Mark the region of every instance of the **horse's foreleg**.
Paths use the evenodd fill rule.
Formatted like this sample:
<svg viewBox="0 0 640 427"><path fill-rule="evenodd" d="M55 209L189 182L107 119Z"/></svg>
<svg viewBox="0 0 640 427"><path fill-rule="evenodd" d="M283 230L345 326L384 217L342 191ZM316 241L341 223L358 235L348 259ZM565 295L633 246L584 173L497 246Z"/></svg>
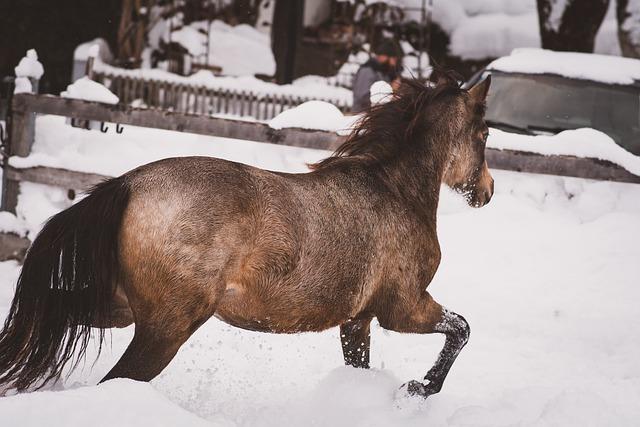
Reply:
<svg viewBox="0 0 640 427"><path fill-rule="evenodd" d="M358 368L369 369L370 335L370 326L371 318L365 318L367 319L349 320L340 326L340 336L345 364Z"/></svg>
<svg viewBox="0 0 640 427"><path fill-rule="evenodd" d="M469 325L463 317L443 307L435 301L426 291L417 304L406 307L394 307L393 313L383 319L379 319L381 324L384 328L400 332L411 333L440 333L445 334L445 344L432 368L428 371L424 378L424 382L412 381L406 384L407 392L412 395L419 395L425 398L440 391L447 375L456 358L467 342L470 334Z"/></svg>

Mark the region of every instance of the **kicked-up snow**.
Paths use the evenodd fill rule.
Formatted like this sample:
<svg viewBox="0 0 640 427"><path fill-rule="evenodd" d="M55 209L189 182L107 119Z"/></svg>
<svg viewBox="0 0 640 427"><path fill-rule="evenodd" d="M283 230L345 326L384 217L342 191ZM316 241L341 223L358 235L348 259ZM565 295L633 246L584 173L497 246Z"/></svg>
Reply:
<svg viewBox="0 0 640 427"><path fill-rule="evenodd" d="M93 355L63 382L36 393L26 393L0 398L1 425L84 426L88 425L359 426L604 426L635 426L640 416L640 338L639 331L640 278L640 189L638 185L493 171L496 189L492 202L482 209L472 209L458 196L443 188L438 218L438 231L444 259L428 291L443 305L464 315L471 325L471 340L457 360L441 392L425 401L398 396L398 387L409 379L420 379L430 367L443 343L442 335L403 335L382 330L375 322L372 329L372 370L366 371L343 367L338 330L294 335L272 335L240 330L212 318L194 334L163 373L148 385L121 379L95 386L121 355L133 335L133 327L112 331L111 344L92 368ZM305 171L305 164L328 153L127 127L121 136L70 128L76 135L59 132L37 133L36 147L47 148L49 158L55 158L53 138L57 136L61 164L73 164L69 157L74 148L84 154L77 162L96 156L115 172L147 159L142 153L160 147L175 147L168 153L216 155L264 167L287 171ZM18 209L19 216L34 232L48 216L69 205L65 191L36 184L23 184ZM130 141L146 135L149 145L139 146L133 160L110 158L97 148L72 140L102 138ZM0 263L0 319L8 312L19 267L14 261ZM199 147L212 146L204 154ZM121 146L109 147L115 153Z"/></svg>

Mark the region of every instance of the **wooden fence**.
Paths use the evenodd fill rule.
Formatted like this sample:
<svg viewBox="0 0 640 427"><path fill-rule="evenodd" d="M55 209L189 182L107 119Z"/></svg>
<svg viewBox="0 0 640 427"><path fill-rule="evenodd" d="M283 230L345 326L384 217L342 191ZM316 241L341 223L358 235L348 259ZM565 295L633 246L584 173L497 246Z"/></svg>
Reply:
<svg viewBox="0 0 640 427"><path fill-rule="evenodd" d="M352 106L343 100L337 99L296 95L259 93L249 90L219 89L182 83L177 83L154 79L138 78L110 73L105 71L92 71L92 78L102 83L119 97L121 103L130 104L135 101L139 102L147 108L202 115L220 114L252 117L258 120L270 120L281 112L311 100L320 100L332 103L343 112L348 112Z"/></svg>
<svg viewBox="0 0 640 427"><path fill-rule="evenodd" d="M130 125L267 143L327 150L334 150L341 143L341 137L331 132L291 128L275 130L262 123L223 119L188 113L136 108L125 104L112 105L45 95L20 94L13 96L9 135L8 154L12 156L29 156L33 142L35 119L37 114L49 114L79 119ZM548 156L532 153L507 150L486 149L486 159L492 169L498 169L635 183L640 183L639 177L610 162L593 159L568 156ZM20 182L30 182L61 187L70 190L83 190L109 177L100 175L47 167L13 168L5 162L3 177L2 210L16 212ZM16 236L0 233L0 259L22 256L29 242Z"/></svg>

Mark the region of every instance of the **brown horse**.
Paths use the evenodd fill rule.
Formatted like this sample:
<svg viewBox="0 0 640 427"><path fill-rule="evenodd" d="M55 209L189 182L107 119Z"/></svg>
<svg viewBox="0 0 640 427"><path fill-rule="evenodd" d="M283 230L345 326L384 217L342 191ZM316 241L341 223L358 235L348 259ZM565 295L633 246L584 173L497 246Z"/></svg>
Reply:
<svg viewBox="0 0 640 427"><path fill-rule="evenodd" d="M445 346L423 382L410 381L406 391L425 397L439 391L452 363L469 338L469 326L463 317L440 306L426 290L438 267L441 256L436 231L436 213L441 182L466 195L469 205L483 207L493 195L493 182L483 156L488 128L482 120L489 79L466 91L447 75L436 85L429 86L406 80L390 102L372 108L333 156L313 166L314 171L304 174L277 173L219 159L196 157L168 159L149 164L96 186L88 197L50 219L29 250L19 278L13 303L0 338L0 384L21 389L59 377L65 364L84 355L93 327L99 328L101 344L105 328L122 327L135 323L135 336L123 355L102 381L118 377L149 381L161 372L195 330L213 315L234 326L256 331L290 333L340 327L345 363L358 367L369 367L369 324L374 316L385 329L409 333L445 333Z"/></svg>

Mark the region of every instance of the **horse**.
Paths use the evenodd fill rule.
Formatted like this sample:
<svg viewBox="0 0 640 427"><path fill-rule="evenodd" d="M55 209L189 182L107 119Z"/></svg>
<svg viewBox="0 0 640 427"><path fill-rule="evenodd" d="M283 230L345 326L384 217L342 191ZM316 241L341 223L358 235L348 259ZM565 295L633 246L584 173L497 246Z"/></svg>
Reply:
<svg viewBox="0 0 640 427"><path fill-rule="evenodd" d="M96 185L85 198L49 219L28 250L17 282L15 296L0 336L0 385L21 390L59 379L65 364L75 368L90 342L92 328L96 328L101 349L107 329L135 325L134 335L123 355L101 381L117 378L150 381L166 367L183 343L212 315L238 328L273 333L320 331L339 326L345 364L360 368L369 368L370 324L374 316L385 330L418 334L441 333L447 338L435 362L422 381L410 381L403 386L408 394L425 398L440 391L449 370L470 336L470 327L462 316L438 304L427 290L442 258L435 226L440 187L444 183L463 195L470 206L483 207L493 196L493 182L484 155L488 131L484 117L489 78L466 91L446 72L435 85L405 79L388 102L371 107L332 156L312 165L309 173L294 174L273 172L225 160L203 157L170 158L151 163Z"/></svg>

